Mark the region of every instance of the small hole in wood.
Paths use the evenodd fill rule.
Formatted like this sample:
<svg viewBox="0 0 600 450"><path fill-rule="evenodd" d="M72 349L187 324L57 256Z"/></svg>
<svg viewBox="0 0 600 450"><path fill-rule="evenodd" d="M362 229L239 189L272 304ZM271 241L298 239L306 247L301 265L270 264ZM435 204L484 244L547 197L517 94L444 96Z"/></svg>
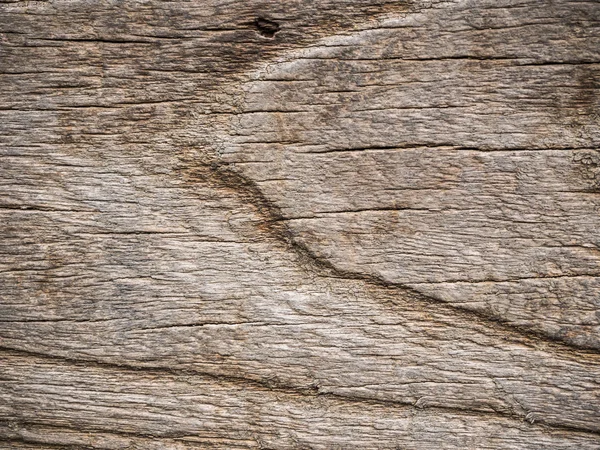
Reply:
<svg viewBox="0 0 600 450"><path fill-rule="evenodd" d="M265 37L269 38L273 38L280 29L279 24L273 21L260 17L255 20L254 24L257 29L259 34Z"/></svg>

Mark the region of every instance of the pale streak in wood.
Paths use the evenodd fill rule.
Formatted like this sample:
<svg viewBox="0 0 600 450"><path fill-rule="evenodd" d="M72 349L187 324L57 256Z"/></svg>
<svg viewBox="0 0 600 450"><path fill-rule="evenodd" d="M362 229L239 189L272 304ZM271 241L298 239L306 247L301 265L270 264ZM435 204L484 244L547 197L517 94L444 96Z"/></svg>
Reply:
<svg viewBox="0 0 600 450"><path fill-rule="evenodd" d="M220 7L217 2L141 3L122 8L106 2L19 3L1 6L2 56L0 210L0 336L2 348L20 350L21 356L5 352L0 383L1 444L6 448L128 448L268 447L273 448L597 448L600 418L599 355L545 342L543 336L598 349L597 260L597 117L598 5L592 2L539 4L475 2L376 6L365 2L322 2L285 4L246 2ZM473 315L403 289L352 278L373 274L481 314ZM250 24L259 13L281 21L282 29L272 41L259 36ZM210 169L224 163L257 183L261 192L226 171ZM341 277L307 255L306 249L349 273ZM491 314L522 329L505 328L484 319ZM388 20L369 22L369 15L396 11ZM283 223L307 249L290 244ZM399 249L422 258L398 259ZM316 42L319 37L340 32L348 34ZM367 31L346 33L353 22ZM540 337L522 335L523 329L541 332Z"/></svg>

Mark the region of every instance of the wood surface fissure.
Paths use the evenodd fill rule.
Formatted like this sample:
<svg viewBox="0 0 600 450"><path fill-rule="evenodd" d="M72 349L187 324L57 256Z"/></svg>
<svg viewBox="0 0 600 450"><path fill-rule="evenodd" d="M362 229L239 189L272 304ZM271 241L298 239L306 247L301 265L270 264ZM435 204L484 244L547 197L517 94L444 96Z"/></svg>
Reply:
<svg viewBox="0 0 600 450"><path fill-rule="evenodd" d="M256 182L246 177L226 163L214 162L203 167L211 172L209 181L221 186L236 190L244 199L250 201L263 218L263 222L272 235L277 238L299 257L304 267L319 276L363 281L377 288L391 289L395 292L409 296L412 300L426 305L431 304L450 310L458 310L465 320L478 320L482 323L495 329L514 333L527 340L516 339L521 343L538 348L549 348L558 352L563 356L574 356L586 359L593 355L600 356L600 349L576 345L533 330L512 325L499 318L480 312L454 306L422 293L417 289L398 283L393 283L376 276L358 272L345 271L338 268L330 261L319 257L307 246L297 240L285 222L303 218L285 217L278 206L266 197ZM444 281L439 284L460 282L474 284L495 281L505 282L532 279L580 278L585 277L594 278L598 275L588 275L566 276L546 276L477 281ZM193 179L196 175L192 169L189 176ZM381 208L363 211L390 210ZM544 341L541 347L539 341ZM207 179L203 176L203 182Z"/></svg>
<svg viewBox="0 0 600 450"><path fill-rule="evenodd" d="M0 346L0 351L8 355L32 357L45 362L58 362L84 368L88 367L101 369L109 369L132 373L144 373L144 375L168 376L185 378L198 377L217 381L237 384L249 389L265 390L283 395L325 399L342 402L349 404L361 404L379 406L390 408L406 408L439 410L452 413L473 415L487 418L504 417L515 420L535 429L544 430L553 430L577 433L593 436L600 436L600 431L591 430L587 428L549 423L532 419L529 413L519 414L514 411L492 411L479 409L437 406L420 406L416 404L401 401L387 400L351 395L343 395L324 391L317 385L307 388L284 385L274 380L264 380L205 372L189 369L182 370L148 365L139 365L117 364L90 359L65 357L39 352ZM184 438L187 434L169 434L157 436L149 434L130 433L120 432L120 434L144 437L158 437L166 439ZM11 421L12 426L22 423L26 426L27 422ZM118 433L112 429L110 433Z"/></svg>
<svg viewBox="0 0 600 450"><path fill-rule="evenodd" d="M600 184L600 7L596 1L457 0L453 1L296 0L292 2L185 0L126 4L75 2L5 2L0 8L0 102L0 448L185 450L189 448L268 449L407 448L597 449L600 442L600 314L595 296L600 290L600 242L597 238Z"/></svg>

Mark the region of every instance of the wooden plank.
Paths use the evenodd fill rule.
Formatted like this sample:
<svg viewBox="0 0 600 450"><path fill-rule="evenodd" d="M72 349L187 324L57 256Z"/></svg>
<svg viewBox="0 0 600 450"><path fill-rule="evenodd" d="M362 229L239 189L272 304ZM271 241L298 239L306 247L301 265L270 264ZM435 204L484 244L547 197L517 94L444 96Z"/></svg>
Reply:
<svg viewBox="0 0 600 450"><path fill-rule="evenodd" d="M0 347L0 448L518 448L598 448L600 417L598 238L600 11L597 2L458 1L409 3L344 0L220 3L198 0L117 5L112 2L15 2L0 5Z"/></svg>

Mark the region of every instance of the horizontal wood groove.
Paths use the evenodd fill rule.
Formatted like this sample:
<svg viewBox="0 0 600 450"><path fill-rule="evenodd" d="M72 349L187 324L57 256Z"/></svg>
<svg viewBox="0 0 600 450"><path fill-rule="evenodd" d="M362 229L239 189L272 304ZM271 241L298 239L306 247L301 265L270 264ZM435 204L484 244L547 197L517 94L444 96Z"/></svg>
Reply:
<svg viewBox="0 0 600 450"><path fill-rule="evenodd" d="M600 436L600 431L591 430L586 428L532 420L526 415L520 415L503 411L488 411L479 409L433 406L418 406L414 404L405 402L323 392L317 385L309 389L284 385L276 382L229 375L217 374L189 369L182 370L148 365L141 365L117 364L91 359L63 357L40 352L11 348L0 346L0 351L8 356L30 357L46 362L54 361L68 364L78 367L89 367L110 370L118 370L131 373L138 373L142 372L146 375L167 376L199 377L216 381L238 384L250 389L266 390L284 395L320 398L353 404L360 404L380 406L390 408L413 408L437 410L450 413L472 415L483 417L504 417L522 422L533 428L582 433L594 436ZM165 435L159 436L143 435L132 433L123 433L128 435L150 437L158 437L171 439L184 437L186 435Z"/></svg>
<svg viewBox="0 0 600 450"><path fill-rule="evenodd" d="M0 172L0 449L187 450L205 448L294 450L377 449L596 449L600 444L600 215L600 4L595 1L545 0L301 0L283 3L267 0L179 0L116 4L112 0L0 1Z"/></svg>

